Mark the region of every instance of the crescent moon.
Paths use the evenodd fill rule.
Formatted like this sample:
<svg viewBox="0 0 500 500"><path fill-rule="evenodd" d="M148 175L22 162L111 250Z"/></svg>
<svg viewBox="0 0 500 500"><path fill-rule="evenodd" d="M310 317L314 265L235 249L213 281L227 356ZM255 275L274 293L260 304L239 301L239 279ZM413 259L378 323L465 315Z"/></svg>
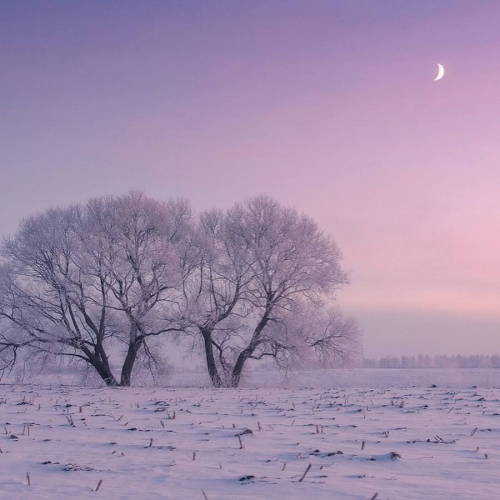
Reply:
<svg viewBox="0 0 500 500"><path fill-rule="evenodd" d="M442 79L443 78L445 74L445 70L443 65L438 63L437 65L438 69L438 71L436 77L435 76L434 81L438 81Z"/></svg>

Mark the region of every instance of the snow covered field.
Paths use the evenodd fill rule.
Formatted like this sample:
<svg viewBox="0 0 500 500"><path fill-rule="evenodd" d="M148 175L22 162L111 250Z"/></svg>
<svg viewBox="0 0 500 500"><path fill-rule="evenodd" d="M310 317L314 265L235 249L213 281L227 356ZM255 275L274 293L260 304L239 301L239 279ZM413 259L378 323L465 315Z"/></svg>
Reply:
<svg viewBox="0 0 500 500"><path fill-rule="evenodd" d="M360 387L308 389L274 388L246 388L237 390L145 388L120 389L0 385L0 499L111 498L156 499L305 499L489 499L498 498L500 487L500 391L496 372L475 388L474 383L481 379L475 371L468 372L472 383L465 385L466 375L462 373L457 384L412 385L406 371L390 370L393 381L408 382L407 388L400 383Z"/></svg>

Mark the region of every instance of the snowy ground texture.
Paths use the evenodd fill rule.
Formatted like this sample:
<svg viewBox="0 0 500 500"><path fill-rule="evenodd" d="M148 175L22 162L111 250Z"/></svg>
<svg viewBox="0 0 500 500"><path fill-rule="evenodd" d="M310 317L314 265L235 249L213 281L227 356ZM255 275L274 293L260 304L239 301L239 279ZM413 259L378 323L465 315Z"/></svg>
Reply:
<svg viewBox="0 0 500 500"><path fill-rule="evenodd" d="M490 386L464 386L462 376L460 384L430 386L299 389L281 388L226 390L182 388L96 389L52 386L0 385L0 499L124 498L137 499L317 499L500 499L500 389ZM391 377L406 376L402 372L391 370Z"/></svg>

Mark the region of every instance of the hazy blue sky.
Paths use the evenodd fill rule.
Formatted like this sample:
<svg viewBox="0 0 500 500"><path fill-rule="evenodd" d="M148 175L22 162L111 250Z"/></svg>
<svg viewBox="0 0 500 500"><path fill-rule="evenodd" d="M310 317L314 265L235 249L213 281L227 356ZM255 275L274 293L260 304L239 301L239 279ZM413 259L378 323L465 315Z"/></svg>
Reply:
<svg viewBox="0 0 500 500"><path fill-rule="evenodd" d="M156 197L183 196L192 200L196 208L226 206L238 199L265 192L312 215L342 248L352 284L338 296L343 306L360 320L364 332L366 356L400 353L482 352L500 351L500 4L495 0L266 1L21 1L0 2L0 234L12 232L21 218L33 212L98 195L140 189ZM447 71L444 80L433 82L438 61Z"/></svg>

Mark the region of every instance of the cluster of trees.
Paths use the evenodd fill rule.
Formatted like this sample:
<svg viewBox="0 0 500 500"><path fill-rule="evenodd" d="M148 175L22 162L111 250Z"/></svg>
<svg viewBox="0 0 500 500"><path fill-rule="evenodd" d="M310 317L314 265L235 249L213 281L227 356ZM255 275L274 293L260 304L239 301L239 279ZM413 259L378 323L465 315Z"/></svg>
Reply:
<svg viewBox="0 0 500 500"><path fill-rule="evenodd" d="M302 359L315 358L325 365L334 360L346 361L356 349L357 329L355 323L331 306L335 291L348 280L339 263L340 253L333 241L321 232L313 220L266 197L258 197L224 210L210 210L194 216L187 201L160 202L135 191L124 196L93 199L84 204L54 209L24 220L15 235L4 242L1 249L0 280L0 369L12 367L21 351L77 360L93 368L106 384L129 386L138 359L146 359L153 367L158 361L157 353L170 339L182 336L203 353L208 373L214 386L238 386L244 368L249 360L272 359L281 367Z"/></svg>
<svg viewBox="0 0 500 500"><path fill-rule="evenodd" d="M363 367L368 368L500 368L500 355L437 355L433 356L427 355L419 355L417 356L385 357L378 359L363 359Z"/></svg>

